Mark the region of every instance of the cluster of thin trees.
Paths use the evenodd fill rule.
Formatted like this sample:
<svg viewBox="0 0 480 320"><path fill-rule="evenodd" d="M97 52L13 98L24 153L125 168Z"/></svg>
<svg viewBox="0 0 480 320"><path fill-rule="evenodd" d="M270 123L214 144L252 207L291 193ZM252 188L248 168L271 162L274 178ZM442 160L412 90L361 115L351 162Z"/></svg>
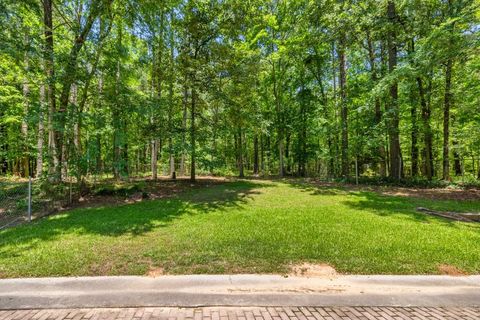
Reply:
<svg viewBox="0 0 480 320"><path fill-rule="evenodd" d="M140 174L177 176L190 174L192 181L197 174L247 174L346 177L357 174L398 179L413 177L450 179L454 176L480 177L480 65L479 38L480 2L476 0L313 0L165 0L0 0L0 74L0 175L36 176L58 181L73 175L79 182L90 176L110 174L117 179Z"/></svg>

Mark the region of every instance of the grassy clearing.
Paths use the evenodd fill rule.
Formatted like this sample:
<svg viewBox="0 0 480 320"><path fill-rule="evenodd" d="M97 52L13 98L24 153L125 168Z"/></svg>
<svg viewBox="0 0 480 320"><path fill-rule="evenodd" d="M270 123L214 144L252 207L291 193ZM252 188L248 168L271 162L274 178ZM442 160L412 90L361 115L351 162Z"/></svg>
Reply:
<svg viewBox="0 0 480 320"><path fill-rule="evenodd" d="M263 181L239 181L193 190L171 198L121 206L74 210L27 225L0 231L0 277L23 277L44 276L145 274L151 269L162 268L168 273L178 274L193 273L286 273L290 264L304 261L329 263L342 273L381 274L427 274L438 273L438 266L444 264L454 266L469 273L480 273L480 224L460 223L416 213L415 208L419 206L440 210L479 211L479 201L438 201L388 196L366 191L348 191L336 188L316 187L303 183Z"/></svg>

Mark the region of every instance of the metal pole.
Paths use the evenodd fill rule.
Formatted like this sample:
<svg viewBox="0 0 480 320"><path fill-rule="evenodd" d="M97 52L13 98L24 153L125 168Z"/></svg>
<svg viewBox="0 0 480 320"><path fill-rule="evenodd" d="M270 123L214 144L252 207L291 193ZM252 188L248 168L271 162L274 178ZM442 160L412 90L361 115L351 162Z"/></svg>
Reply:
<svg viewBox="0 0 480 320"><path fill-rule="evenodd" d="M32 208L32 179L33 178L29 177L28 190L28 221L31 222Z"/></svg>

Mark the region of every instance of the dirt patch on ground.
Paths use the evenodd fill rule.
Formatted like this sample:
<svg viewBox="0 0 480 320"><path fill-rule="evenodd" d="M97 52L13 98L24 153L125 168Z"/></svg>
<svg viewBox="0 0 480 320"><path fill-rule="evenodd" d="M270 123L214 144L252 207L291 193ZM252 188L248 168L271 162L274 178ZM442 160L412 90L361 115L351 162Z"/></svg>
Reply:
<svg viewBox="0 0 480 320"><path fill-rule="evenodd" d="M340 193L348 191L368 191L390 196L397 196L436 200L458 200L462 201L467 200L475 200L480 201L480 189L466 189L449 187L443 188L425 188L407 187L385 186L364 185L346 184L320 181L311 179L300 184L294 180L291 180L298 186L318 188L317 192L321 192L323 190L331 192L336 191Z"/></svg>
<svg viewBox="0 0 480 320"><path fill-rule="evenodd" d="M480 200L480 190L476 189L455 189L451 188L433 189L409 188L392 187L386 188L382 187L381 193L387 195L410 197L429 199L438 200Z"/></svg>
<svg viewBox="0 0 480 320"><path fill-rule="evenodd" d="M440 274L444 275L457 276L464 276L468 275L468 273L454 266L446 264L442 264L438 266L438 270Z"/></svg>
<svg viewBox="0 0 480 320"><path fill-rule="evenodd" d="M305 277L336 277L338 274L335 269L331 266L327 264L314 264L305 262L300 264L292 265L290 269L290 276Z"/></svg>
<svg viewBox="0 0 480 320"><path fill-rule="evenodd" d="M158 277L162 276L166 273L164 273L164 269L161 267L152 267L147 271L146 276L155 278Z"/></svg>
<svg viewBox="0 0 480 320"><path fill-rule="evenodd" d="M155 181L151 180L138 180L139 181L145 182L145 188L140 192L136 192L126 196L104 195L87 195L81 198L65 209L97 207L135 203L147 200L154 200L158 199L169 198L189 190L195 189L199 189L221 184L226 183L228 180L222 177L215 177L208 176L204 177L197 177L197 181L193 183L187 178L179 178L175 180L167 178L159 178ZM133 178L130 183L137 181Z"/></svg>

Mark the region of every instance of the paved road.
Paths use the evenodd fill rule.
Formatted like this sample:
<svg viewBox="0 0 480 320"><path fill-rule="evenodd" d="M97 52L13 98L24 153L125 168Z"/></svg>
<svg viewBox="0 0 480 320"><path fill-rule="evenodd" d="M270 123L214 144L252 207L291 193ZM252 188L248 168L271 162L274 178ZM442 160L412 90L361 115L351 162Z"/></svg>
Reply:
<svg viewBox="0 0 480 320"><path fill-rule="evenodd" d="M416 307L412 308L404 307L283 307L216 307L194 308L153 308L146 308L70 309L16 310L0 311L0 320L158 320L256 320L321 320L325 319L332 320L360 319L371 320L377 319L386 320L421 319L449 319L476 320L480 319L480 308L462 308Z"/></svg>

